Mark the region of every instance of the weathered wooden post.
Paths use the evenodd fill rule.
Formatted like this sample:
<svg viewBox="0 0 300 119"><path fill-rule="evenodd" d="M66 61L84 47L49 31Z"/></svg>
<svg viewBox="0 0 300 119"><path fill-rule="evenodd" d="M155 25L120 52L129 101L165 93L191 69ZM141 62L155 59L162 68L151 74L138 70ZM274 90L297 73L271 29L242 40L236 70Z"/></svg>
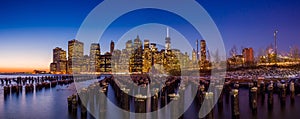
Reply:
<svg viewBox="0 0 300 119"><path fill-rule="evenodd" d="M219 96L217 104L218 104L218 110L221 111L223 107L223 85L217 85L216 88L216 96Z"/></svg>
<svg viewBox="0 0 300 119"><path fill-rule="evenodd" d="M178 118L180 116L179 113L179 108L182 108L177 106L179 106L179 95L174 93L173 94L169 94L168 96L170 99L171 106L170 104L169 108L170 106L170 111L171 115L170 113L170 118L173 119Z"/></svg>
<svg viewBox="0 0 300 119"><path fill-rule="evenodd" d="M279 86L280 90L280 98L281 106L284 107L286 102L286 84L282 84L280 88Z"/></svg>
<svg viewBox="0 0 300 119"><path fill-rule="evenodd" d="M273 109L273 84L271 84L273 83L269 84L268 89L268 102L267 100L268 104L268 109L271 110Z"/></svg>
<svg viewBox="0 0 300 119"><path fill-rule="evenodd" d="M89 91L85 88L83 88L79 93L79 99L81 111L81 118L86 118L87 116L87 107L86 109L87 106L88 96L87 92Z"/></svg>
<svg viewBox="0 0 300 119"><path fill-rule="evenodd" d="M295 100L295 91L294 82L290 82L290 99L292 104L294 104Z"/></svg>
<svg viewBox="0 0 300 119"><path fill-rule="evenodd" d="M72 111L73 115L77 115L77 104L76 95L72 95Z"/></svg>
<svg viewBox="0 0 300 119"><path fill-rule="evenodd" d="M206 106L205 107L208 111L211 107L212 108L208 114L206 115L206 119L213 119L214 118L213 114L214 116L213 112L214 112L213 106L214 107L213 103L214 101L214 93L212 92L207 92L206 94L205 92L205 97L204 101L208 102L204 105L202 103L202 106Z"/></svg>
<svg viewBox="0 0 300 119"><path fill-rule="evenodd" d="M135 101L134 99L135 103L134 101L135 109L135 113L146 113L146 102L147 96L144 96L140 94L139 94L135 96ZM137 114L136 117L137 119L141 119L145 117L141 117L142 115L141 114Z"/></svg>
<svg viewBox="0 0 300 119"><path fill-rule="evenodd" d="M98 96L100 97L99 100L100 101L98 105L99 106L99 110L98 113L99 111L98 118L100 119L104 119L106 118L107 106L107 96L106 98L107 91L107 87L102 87L102 89L100 89L98 93L100 94Z"/></svg>
<svg viewBox="0 0 300 119"><path fill-rule="evenodd" d="M250 106L252 110L253 114L257 114L257 89L258 91L257 87L253 87L252 89L251 87L250 93L251 91L250 96L250 101L249 99L250 103Z"/></svg>
<svg viewBox="0 0 300 119"><path fill-rule="evenodd" d="M233 89L231 93L231 107L232 115L232 119L239 119L240 115L239 108L239 93L238 89Z"/></svg>

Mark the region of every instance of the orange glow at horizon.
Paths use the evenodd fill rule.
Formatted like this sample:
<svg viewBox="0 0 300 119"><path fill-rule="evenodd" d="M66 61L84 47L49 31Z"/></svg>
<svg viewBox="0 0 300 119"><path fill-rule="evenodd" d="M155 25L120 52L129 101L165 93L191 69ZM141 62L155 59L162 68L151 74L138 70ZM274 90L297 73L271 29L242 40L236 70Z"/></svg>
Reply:
<svg viewBox="0 0 300 119"><path fill-rule="evenodd" d="M5 73L20 72L33 72L34 70L38 70L47 71L48 73L49 69L47 68L4 68L0 67L0 72Z"/></svg>

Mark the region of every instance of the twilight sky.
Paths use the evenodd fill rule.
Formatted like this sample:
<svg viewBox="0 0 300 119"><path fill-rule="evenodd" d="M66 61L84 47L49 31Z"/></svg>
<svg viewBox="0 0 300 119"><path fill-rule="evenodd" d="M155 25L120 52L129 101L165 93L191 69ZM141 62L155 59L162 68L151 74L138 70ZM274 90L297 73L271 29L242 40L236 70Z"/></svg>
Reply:
<svg viewBox="0 0 300 119"><path fill-rule="evenodd" d="M74 0L70 1L54 0L1 0L0 7L0 72L11 71L31 71L34 69L48 69L50 63L52 59L52 49L56 47L61 47L67 51L67 41L74 39L81 24L90 11L99 4L102 0ZM235 44L239 49L242 47L253 47L255 51L261 48L265 48L273 42L273 33L275 29L279 29L278 40L278 49L283 52L288 52L290 46L295 45L300 46L300 15L300 1L296 0L284 1L286 0L233 0L229 1L203 0L197 0L206 10L210 15L218 27L224 41L226 52ZM144 29L151 29L146 32L153 31L151 34L157 34L157 36L150 35L149 37L141 31L147 31L139 27L124 35L122 40L128 40L133 36L139 34L142 39L160 39L165 37L164 27L153 27L146 25ZM116 24L111 26L112 33L108 32L104 39L108 42L116 39L113 33L124 30L129 26ZM174 19L174 24L179 24L184 22L177 22L178 18L173 15L162 13L154 13L151 17L162 15L167 15L169 19ZM171 39L182 39L180 33L171 28ZM201 37L193 34L185 38L193 44L195 39L201 39ZM132 23L138 22L142 19L134 19L125 16L121 20ZM106 52L108 48L106 44L100 42L102 48L102 52ZM183 30L186 26L182 24L177 26ZM85 50L88 50L90 44L85 44ZM149 14L146 19L152 19ZM162 19L162 23L167 22L167 20ZM144 17L142 16L136 15L136 17ZM154 30L158 28L162 29Z"/></svg>

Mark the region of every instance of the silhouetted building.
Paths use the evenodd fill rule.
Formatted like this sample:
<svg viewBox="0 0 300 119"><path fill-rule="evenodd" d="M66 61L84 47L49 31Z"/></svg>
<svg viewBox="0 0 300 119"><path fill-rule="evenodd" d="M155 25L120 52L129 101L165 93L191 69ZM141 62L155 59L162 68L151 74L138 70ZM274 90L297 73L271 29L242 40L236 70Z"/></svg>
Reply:
<svg viewBox="0 0 300 119"><path fill-rule="evenodd" d="M110 53L112 54L114 50L115 46L114 42L112 41L111 40L110 47Z"/></svg>

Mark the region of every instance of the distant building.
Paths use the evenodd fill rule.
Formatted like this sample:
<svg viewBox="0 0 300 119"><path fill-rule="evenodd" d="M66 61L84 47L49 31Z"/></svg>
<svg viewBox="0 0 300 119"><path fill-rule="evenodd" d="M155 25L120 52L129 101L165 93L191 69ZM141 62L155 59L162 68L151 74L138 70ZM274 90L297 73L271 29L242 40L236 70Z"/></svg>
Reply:
<svg viewBox="0 0 300 119"><path fill-rule="evenodd" d="M132 55L131 53L130 62L130 69L129 67L130 72L142 72L143 68L143 50L142 43L138 35L137 37L134 41L134 50Z"/></svg>
<svg viewBox="0 0 300 119"><path fill-rule="evenodd" d="M242 52L244 60L244 63L248 65L250 65L254 63L254 56L253 49L251 48L244 48Z"/></svg>
<svg viewBox="0 0 300 119"><path fill-rule="evenodd" d="M196 49L193 49L192 54L192 61L195 62L197 61L197 54L195 50Z"/></svg>
<svg viewBox="0 0 300 119"><path fill-rule="evenodd" d="M201 61L206 61L207 60L206 57L206 41L205 40L201 40Z"/></svg>
<svg viewBox="0 0 300 119"><path fill-rule="evenodd" d="M33 74L46 74L48 72L45 71L39 70L35 70L34 69Z"/></svg>
<svg viewBox="0 0 300 119"><path fill-rule="evenodd" d="M132 40L128 40L126 43L126 48L125 48L129 54L130 53L131 53L133 49L133 45L132 42L133 44Z"/></svg>
<svg viewBox="0 0 300 119"><path fill-rule="evenodd" d="M196 42L196 60L199 60L199 44L197 39Z"/></svg>
<svg viewBox="0 0 300 119"><path fill-rule="evenodd" d="M152 59L152 53L151 53L149 40L144 40L144 50L142 60L143 58L143 67L142 72L149 72L151 67L152 67L152 61L151 63Z"/></svg>
<svg viewBox="0 0 300 119"><path fill-rule="evenodd" d="M108 52L106 53L105 54L100 56L100 72L112 72L111 59L112 61L112 54Z"/></svg>
<svg viewBox="0 0 300 119"><path fill-rule="evenodd" d="M149 40L144 40L144 49L149 49L150 47L150 45Z"/></svg>
<svg viewBox="0 0 300 119"><path fill-rule="evenodd" d="M112 54L114 50L115 46L115 43L112 41L111 40L110 47L110 53Z"/></svg>
<svg viewBox="0 0 300 119"><path fill-rule="evenodd" d="M244 64L244 59L243 55L236 55L234 56L230 58L229 57L227 61L229 66L227 67L234 68L242 67Z"/></svg>
<svg viewBox="0 0 300 119"><path fill-rule="evenodd" d="M66 51L65 51L58 47L57 46L54 50L53 48L53 61L50 65L50 71L51 73L60 74L66 74L67 72L67 66Z"/></svg>
<svg viewBox="0 0 300 119"><path fill-rule="evenodd" d="M200 68L203 69L207 67L208 63L206 55L206 41L205 40L201 40L200 43L200 56L201 54L200 61Z"/></svg>
<svg viewBox="0 0 300 119"><path fill-rule="evenodd" d="M81 71L81 67L83 62L84 48L84 43L83 43L79 41L74 39L74 40L69 41L68 44L68 66L67 70L68 74L76 73L80 73Z"/></svg>

